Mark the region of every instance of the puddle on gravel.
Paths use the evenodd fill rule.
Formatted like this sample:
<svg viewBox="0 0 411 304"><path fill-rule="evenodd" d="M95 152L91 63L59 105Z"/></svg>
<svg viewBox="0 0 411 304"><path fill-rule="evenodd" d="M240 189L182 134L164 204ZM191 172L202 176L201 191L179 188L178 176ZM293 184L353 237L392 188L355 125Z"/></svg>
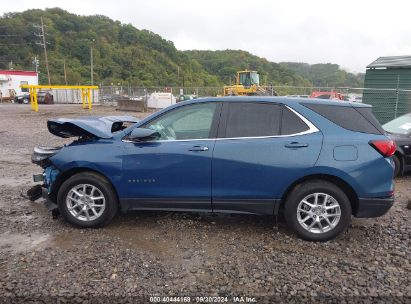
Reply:
<svg viewBox="0 0 411 304"><path fill-rule="evenodd" d="M175 241L171 240L168 238L161 238L157 237L161 234L158 230L147 227L139 227L135 229L130 229L123 227L119 227L114 229L108 229L107 232L110 236L110 237L115 236L119 239L120 243L120 247L125 248L131 249L135 251L146 252L161 257L177 257L181 256L181 251L178 247Z"/></svg>
<svg viewBox="0 0 411 304"><path fill-rule="evenodd" d="M30 251L42 248L47 245L47 243L51 238L49 234L35 233L26 234L14 233L3 233L0 238L0 252L11 252L16 253Z"/></svg>
<svg viewBox="0 0 411 304"><path fill-rule="evenodd" d="M63 249L69 249L74 247L75 245L74 238L72 234L69 236L65 234L60 234L52 237L46 242L47 247L55 247Z"/></svg>
<svg viewBox="0 0 411 304"><path fill-rule="evenodd" d="M137 252L148 253L155 256L168 259L181 259L184 250L181 240L176 242L174 237L159 238L160 232L154 229L148 227L144 228L132 229L124 227L112 228L112 227L99 230L94 230L87 231L74 228L68 232L59 232L50 234L37 232L25 233L5 232L0 235L0 253L8 252L15 253L25 252L37 250L46 250L49 248L56 248L66 250L72 249L80 245L87 249L88 242L82 242L94 237L100 242L109 242L114 240L119 249L129 249Z"/></svg>
<svg viewBox="0 0 411 304"><path fill-rule="evenodd" d="M19 233L5 232L0 237L0 252L2 253L7 252L16 253L32 251L41 250L45 250L49 248L53 248L68 249L72 248L75 244L74 239L64 234L52 235L45 233L27 233L23 234Z"/></svg>
<svg viewBox="0 0 411 304"><path fill-rule="evenodd" d="M0 187L10 187L25 186L30 187L28 186L32 185L32 181L29 179L18 177L0 177Z"/></svg>

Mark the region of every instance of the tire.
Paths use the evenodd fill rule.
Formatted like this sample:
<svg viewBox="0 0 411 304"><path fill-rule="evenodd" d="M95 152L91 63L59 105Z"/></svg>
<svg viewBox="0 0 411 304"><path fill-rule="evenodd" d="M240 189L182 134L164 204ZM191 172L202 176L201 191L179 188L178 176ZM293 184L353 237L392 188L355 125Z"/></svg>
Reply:
<svg viewBox="0 0 411 304"><path fill-rule="evenodd" d="M351 220L352 211L350 202L347 196L341 189L331 182L319 180L310 181L297 185L292 191L285 202L285 219L289 228L297 235L301 238L308 241L317 241L324 242L333 239L346 230ZM317 205L314 203L317 195ZM326 221L327 216L328 222Z"/></svg>
<svg viewBox="0 0 411 304"><path fill-rule="evenodd" d="M58 208L60 213L66 221L75 226L88 228L91 227L101 227L109 223L117 213L118 209L118 202L116 194L111 184L105 178L98 174L91 172L82 172L72 176L63 183L60 188L58 193L57 200ZM86 196L83 197L84 189L86 190Z"/></svg>
<svg viewBox="0 0 411 304"><path fill-rule="evenodd" d="M400 159L397 155L393 155L392 157L394 164L394 178L402 176L401 164L401 160Z"/></svg>
<svg viewBox="0 0 411 304"><path fill-rule="evenodd" d="M29 99L26 98L22 100L23 105L24 104L28 104L29 103Z"/></svg>

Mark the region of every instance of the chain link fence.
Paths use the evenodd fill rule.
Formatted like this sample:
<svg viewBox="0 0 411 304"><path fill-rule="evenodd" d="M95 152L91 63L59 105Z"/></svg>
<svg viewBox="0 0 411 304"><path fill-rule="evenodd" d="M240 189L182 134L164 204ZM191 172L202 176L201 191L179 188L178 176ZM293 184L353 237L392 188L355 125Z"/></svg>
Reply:
<svg viewBox="0 0 411 304"><path fill-rule="evenodd" d="M99 89L100 103L114 101L120 98L137 98L155 93L166 92L173 94L176 98L182 95L186 95L198 97L208 97L223 96L223 87L143 87L113 86L104 86ZM344 94L362 94L362 89L326 87L308 87L286 86L261 86L260 93L264 90L266 96L271 96L275 95L282 96L295 96L308 97L313 92L319 91L326 92L338 92Z"/></svg>

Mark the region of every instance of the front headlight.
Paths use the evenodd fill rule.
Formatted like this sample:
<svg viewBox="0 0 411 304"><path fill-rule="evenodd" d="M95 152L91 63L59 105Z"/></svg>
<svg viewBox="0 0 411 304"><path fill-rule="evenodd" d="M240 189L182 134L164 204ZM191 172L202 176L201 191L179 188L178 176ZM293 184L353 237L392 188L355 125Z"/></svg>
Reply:
<svg viewBox="0 0 411 304"><path fill-rule="evenodd" d="M62 147L35 147L31 157L32 163L34 163L43 167L49 162L47 160L61 150Z"/></svg>

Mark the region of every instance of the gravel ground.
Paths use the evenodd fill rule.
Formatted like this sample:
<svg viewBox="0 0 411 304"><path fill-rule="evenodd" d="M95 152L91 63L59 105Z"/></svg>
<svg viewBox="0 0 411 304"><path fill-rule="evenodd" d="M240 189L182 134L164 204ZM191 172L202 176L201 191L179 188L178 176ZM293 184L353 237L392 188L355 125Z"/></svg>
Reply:
<svg viewBox="0 0 411 304"><path fill-rule="evenodd" d="M68 142L48 134L45 123L50 117L88 115L88 111L78 106L40 106L39 113L31 112L28 105L0 105L0 302L9 303L14 301L91 303L103 301L112 302L150 302L149 296L160 296L157 300L171 301L170 296L191 296L191 302L225 300L216 298L199 299L194 296L227 296L228 303L236 300L235 296L254 297L256 302L288 301L300 302L386 302L411 303L411 211L406 208L411 195L411 176L396 179L396 200L394 206L385 216L374 219L353 219L350 229L337 239L326 243L310 243L298 239L288 231L282 223L275 224L272 218L240 215L220 215L177 213L132 212L116 217L109 226L99 229L75 229L61 219L53 220L40 199L33 203L21 197L20 193L32 185L31 174L41 172L41 168L30 163L30 153L36 144L56 145ZM121 113L110 107L95 106L91 112L93 115Z"/></svg>

